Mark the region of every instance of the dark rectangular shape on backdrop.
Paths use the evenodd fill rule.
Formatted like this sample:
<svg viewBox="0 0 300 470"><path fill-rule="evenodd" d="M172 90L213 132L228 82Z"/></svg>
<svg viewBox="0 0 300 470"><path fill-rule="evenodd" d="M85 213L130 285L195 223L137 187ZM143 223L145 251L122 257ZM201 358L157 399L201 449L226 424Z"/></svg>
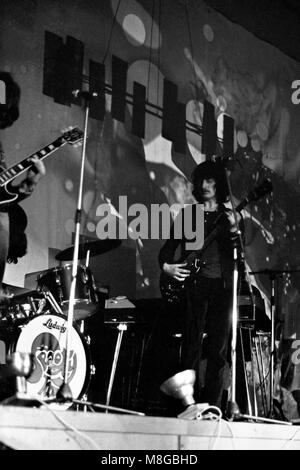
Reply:
<svg viewBox="0 0 300 470"><path fill-rule="evenodd" d="M44 42L44 54L43 77L43 93L46 95L54 98L58 84L59 59L59 55L60 51L64 46L63 41L61 37L48 31L45 31Z"/></svg>
<svg viewBox="0 0 300 470"><path fill-rule="evenodd" d="M171 141L174 141L176 133L176 118L177 96L177 85L170 81L164 78L163 95L163 101L162 124L162 137L163 137Z"/></svg>
<svg viewBox="0 0 300 470"><path fill-rule="evenodd" d="M90 117L98 120L103 121L105 113L105 65L91 60L89 62L89 89L90 93L96 92L98 95L97 97L91 100L90 109Z"/></svg>
<svg viewBox="0 0 300 470"><path fill-rule="evenodd" d="M66 77L65 82L65 89L66 99L70 98L70 102L74 104L80 105L80 98L76 98L72 93L73 91L78 89L81 90L82 86L83 63L84 57L84 44L80 41L70 36L67 36L65 50L66 57L66 61L65 65L67 69Z"/></svg>
<svg viewBox="0 0 300 470"><path fill-rule="evenodd" d="M213 105L205 99L204 104L203 118L202 129L202 145L201 152L205 154L208 159L216 153L217 131L217 123L215 119L215 109Z"/></svg>
<svg viewBox="0 0 300 470"><path fill-rule="evenodd" d="M127 83L127 77L128 63L117 57L113 55L112 58L112 100L111 111L112 117L122 122L126 121L125 120L126 93Z"/></svg>
<svg viewBox="0 0 300 470"><path fill-rule="evenodd" d="M145 122L146 100L146 88L138 82L134 82L133 87L133 97L132 120L132 133L137 136L141 138L145 138Z"/></svg>
<svg viewBox="0 0 300 470"><path fill-rule="evenodd" d="M234 119L229 116L224 114L223 125L223 157L226 158L232 158L234 154Z"/></svg>
<svg viewBox="0 0 300 470"><path fill-rule="evenodd" d="M179 153L185 154L186 152L186 107L185 103L182 103L178 102L176 106L176 111L175 116L176 114L175 127L175 139L173 140L174 146L174 150Z"/></svg>
<svg viewBox="0 0 300 470"><path fill-rule="evenodd" d="M60 36L45 30L44 55L43 84L43 93L54 98L55 102L69 106L72 102L77 103L72 93L73 90L81 88L83 62L84 46L82 42L70 36L67 37L66 45Z"/></svg>

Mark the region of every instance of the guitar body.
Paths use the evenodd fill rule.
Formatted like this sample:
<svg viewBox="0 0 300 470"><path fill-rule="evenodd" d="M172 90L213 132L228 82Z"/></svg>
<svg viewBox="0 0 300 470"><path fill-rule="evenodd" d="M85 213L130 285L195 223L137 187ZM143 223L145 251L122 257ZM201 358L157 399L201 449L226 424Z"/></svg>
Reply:
<svg viewBox="0 0 300 470"><path fill-rule="evenodd" d="M169 304L175 305L180 304L184 300L186 293L186 281L180 282L174 279L170 276L162 272L160 276L159 286L160 288L161 294L165 301Z"/></svg>
<svg viewBox="0 0 300 470"><path fill-rule="evenodd" d="M186 292L186 284L192 280L199 271L201 269L199 260L195 261L193 255L191 255L191 259L187 258L178 262L182 263L186 263L186 269L190 270L190 276L183 281L178 281L167 274L162 272L160 276L159 284L162 297L166 300L168 304L177 305L185 300Z"/></svg>
<svg viewBox="0 0 300 470"><path fill-rule="evenodd" d="M7 185L0 187L0 207L2 208L7 204L9 204L13 202L16 202L18 198L18 194L11 192L7 189Z"/></svg>

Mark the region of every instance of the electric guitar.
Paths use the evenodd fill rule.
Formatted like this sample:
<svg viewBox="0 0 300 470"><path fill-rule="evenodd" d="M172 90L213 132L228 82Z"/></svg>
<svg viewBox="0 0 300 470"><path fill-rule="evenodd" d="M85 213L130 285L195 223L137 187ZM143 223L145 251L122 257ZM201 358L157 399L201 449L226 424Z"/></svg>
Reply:
<svg viewBox="0 0 300 470"><path fill-rule="evenodd" d="M64 145L68 143L72 145L79 142L83 139L83 132L79 128L76 127L64 133L58 138L38 151L29 156L20 162L7 169L2 170L0 173L0 205L8 204L18 200L19 194L12 192L14 187L7 187L15 178L35 164L30 160L34 157L38 157L39 160L42 160L52 153L54 152Z"/></svg>
<svg viewBox="0 0 300 470"><path fill-rule="evenodd" d="M162 297L170 304L176 304L181 302L184 298L187 280L189 280L201 270L201 257L207 248L217 236L220 228L220 223L224 218L225 213L221 213L217 218L213 225L213 227L209 234L205 238L201 249L191 251L186 257L176 262L179 263L186 263L185 269L191 270L189 276L183 281L178 281L164 272L161 273L159 285ZM235 211L240 211L248 204L259 199L272 191L273 187L270 180L266 179L261 185L249 192L246 198L236 207Z"/></svg>

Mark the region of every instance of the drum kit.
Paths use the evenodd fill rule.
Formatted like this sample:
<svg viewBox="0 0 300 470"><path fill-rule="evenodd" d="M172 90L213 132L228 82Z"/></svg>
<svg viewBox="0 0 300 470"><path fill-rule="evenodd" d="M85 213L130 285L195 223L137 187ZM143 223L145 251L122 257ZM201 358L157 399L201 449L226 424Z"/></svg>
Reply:
<svg viewBox="0 0 300 470"><path fill-rule="evenodd" d="M31 396L39 396L42 400L55 398L57 393L63 382L66 353L67 312L69 305L72 265L68 264L43 271L37 277L37 287L35 291L4 286L5 298L0 309L0 378L5 376L4 369L6 362L6 358L15 353L27 353L33 356L33 371L26 380L27 393ZM100 289L96 286L92 272L87 265L78 264L74 306L74 320L72 328L70 351L68 356L67 381L74 399L82 399L86 394L91 376L94 372L89 347L89 340L84 333L85 320L104 308L103 296ZM96 256L114 248L122 243L118 240L99 240L79 245L79 260L91 256ZM73 251L73 246L57 253L56 260L61 261L67 261L71 259ZM57 405L59 409L71 407L70 403Z"/></svg>
<svg viewBox="0 0 300 470"><path fill-rule="evenodd" d="M74 217L75 224L74 244L56 255L56 261L70 261L72 263L46 270L37 276L37 292L23 292L18 295L8 295L0 309L0 379L9 377L15 380L15 394L4 401L9 404L14 400L23 400L27 403L50 402L59 409L81 404L85 402L87 406L108 410L140 414L134 411L125 410L108 405L94 404L86 400L86 394L93 368L91 364L87 337L84 336L84 321L101 309L101 289L95 285L93 274L88 266L90 256L99 255L121 245L121 240L102 239L86 243L80 244L83 187L90 103L99 94L82 90L75 90L71 92L82 99L84 110L84 126L77 205ZM121 333L118 337L110 382L113 382L120 344ZM28 358L32 359L32 368L24 366ZM85 265L80 264L80 260L85 258ZM0 393L5 387L0 386Z"/></svg>

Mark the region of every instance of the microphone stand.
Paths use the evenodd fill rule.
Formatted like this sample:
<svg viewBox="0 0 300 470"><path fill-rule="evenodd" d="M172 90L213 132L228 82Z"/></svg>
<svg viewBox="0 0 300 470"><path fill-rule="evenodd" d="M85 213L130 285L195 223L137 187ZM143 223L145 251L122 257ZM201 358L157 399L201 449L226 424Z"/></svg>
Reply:
<svg viewBox="0 0 300 470"><path fill-rule="evenodd" d="M80 234L82 211L82 198L83 190L84 172L86 156L86 150L87 134L90 104L93 94L86 92L80 92L78 90L74 93L83 97L85 108L85 112L84 131L81 161L80 179L78 195L77 207L75 215L75 234L73 258L72 272L67 320L66 351L63 383L57 393L57 400L63 402L72 400L72 393L69 385L68 384L68 374L71 343L71 337L74 315L75 294L76 286L77 271L79 248Z"/></svg>
<svg viewBox="0 0 300 470"><path fill-rule="evenodd" d="M233 271L232 302L232 330L231 353L232 368L231 381L231 400L228 402L226 414L227 418L231 421L243 419L276 424L290 425L293 423L267 418L254 416L246 414L241 414L239 407L236 401L236 352L237 336L238 314L238 287L239 275L238 266L239 256L245 268L245 272L247 273L247 281L249 285L253 308L254 308L253 296L253 292L251 284L249 281L250 277L245 265L244 246L242 235L240 230L236 211L234 205L233 196L229 176L229 171L224 163L224 172L226 177L229 193L231 203L234 216L235 224L237 231L238 239L234 242L233 253L233 260L234 264ZM241 253L238 256L238 247Z"/></svg>
<svg viewBox="0 0 300 470"><path fill-rule="evenodd" d="M73 258L72 273L67 320L66 351L63 383L59 389L56 396L56 400L63 403L70 402L73 404L83 404L86 406L90 406L101 409L112 410L137 415L144 415L143 413L132 411L125 409L108 406L108 404L104 405L85 401L83 402L73 399L72 393L68 381L68 373L71 343L71 336L73 323L74 313L75 295L77 271L81 223L82 213L82 201L84 174L86 155L86 145L90 103L92 99L98 97L98 93L76 90L72 93L76 96L81 96L85 103L85 113L84 132L82 152L81 163L80 179L78 195L77 207L75 215L75 234ZM88 266L89 262L90 252L87 252L86 265Z"/></svg>
<svg viewBox="0 0 300 470"><path fill-rule="evenodd" d="M239 276L238 263L239 259L238 250L238 244L241 252L240 256L243 261L244 259L244 255L242 235L240 230L236 211L234 205L233 196L229 176L229 171L224 164L224 171L229 191L229 194L235 222L236 232L239 238L234 242L233 253L233 271L232 294L232 329L231 352L231 366L232 370L231 375L231 399L228 403L226 413L229 420L233 420L240 416L240 411L236 399L236 354L237 336L238 314L238 290Z"/></svg>

